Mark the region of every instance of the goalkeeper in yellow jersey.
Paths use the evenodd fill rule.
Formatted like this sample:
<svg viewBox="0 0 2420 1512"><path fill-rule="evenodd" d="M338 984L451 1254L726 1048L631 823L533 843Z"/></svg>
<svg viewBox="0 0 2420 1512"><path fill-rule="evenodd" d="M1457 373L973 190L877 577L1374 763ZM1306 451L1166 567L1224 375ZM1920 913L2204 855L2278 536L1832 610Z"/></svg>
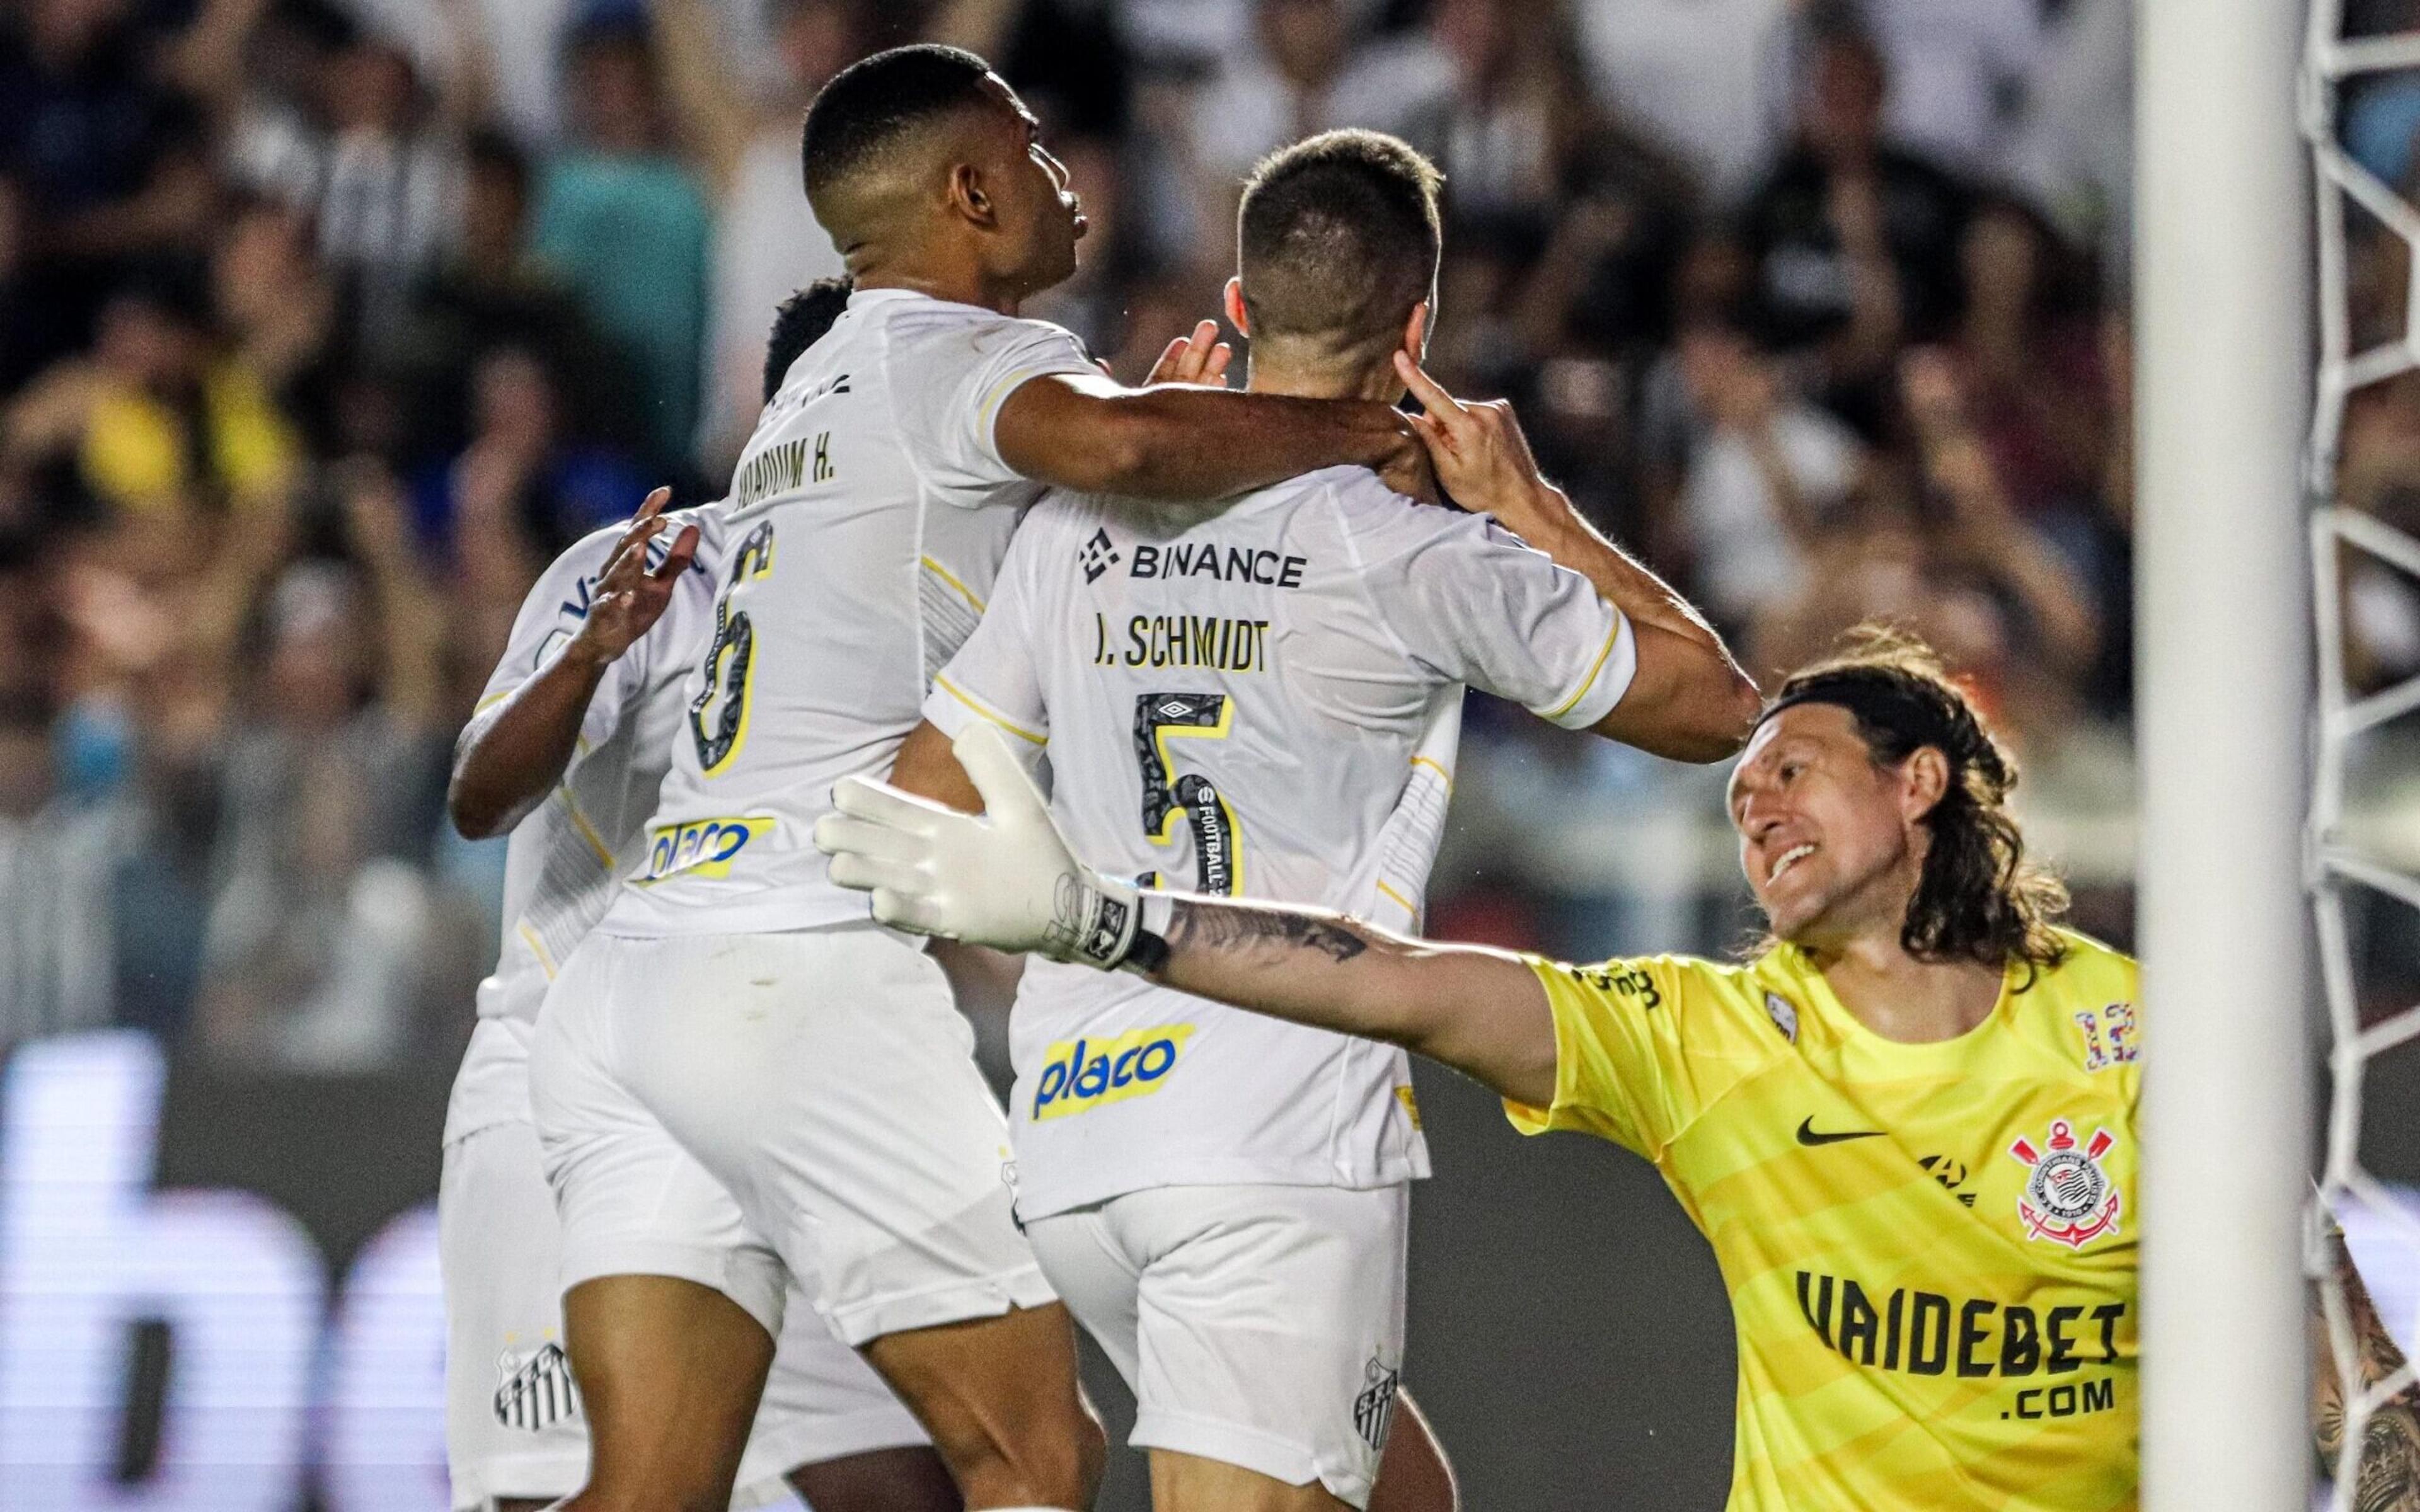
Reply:
<svg viewBox="0 0 2420 1512"><path fill-rule="evenodd" d="M836 881L873 891L876 917L908 929L1144 974L1164 984L1274 1016L1399 1043L1466 1072L1500 1093L1516 1128L1594 1133L1652 1159L1714 1246L1733 1302L1740 1361L1731 1511L2091 1512L2136 1505L2139 1009L2135 963L2055 923L2064 889L2024 859L2019 827L2002 805L2016 773L1966 701L1919 646L1874 636L1784 682L1736 768L1728 796L1749 886L1770 924L1771 944L1744 965L1667 955L1574 966L1476 947L1425 944L1328 913L1143 890L1073 859L1015 758L990 725L972 726L956 748L988 810L980 820L852 779L816 833ZM2358 1508L2420 1506L2420 1458L2407 1402L2370 1421ZM1508 412L1446 410L1442 477L1454 440L1486 447ZM2363 1379L2376 1381L2400 1363L2362 1298ZM2333 1451L2343 1427L2322 1387L2320 1446Z"/></svg>

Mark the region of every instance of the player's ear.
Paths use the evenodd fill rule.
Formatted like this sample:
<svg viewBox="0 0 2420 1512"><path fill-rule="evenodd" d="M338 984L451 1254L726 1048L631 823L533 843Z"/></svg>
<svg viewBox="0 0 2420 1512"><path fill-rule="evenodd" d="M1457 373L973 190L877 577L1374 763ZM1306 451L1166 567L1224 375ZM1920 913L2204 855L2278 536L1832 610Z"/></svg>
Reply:
<svg viewBox="0 0 2420 1512"><path fill-rule="evenodd" d="M1222 304L1224 313L1230 324L1241 334L1249 338L1250 334L1248 313L1243 298L1240 276L1231 276L1222 292Z"/></svg>
<svg viewBox="0 0 2420 1512"><path fill-rule="evenodd" d="M979 165L961 161L951 167L948 181L948 199L953 212L979 226L990 229L998 224L997 208L985 185L983 173Z"/></svg>
<svg viewBox="0 0 2420 1512"><path fill-rule="evenodd" d="M1901 770L1900 800L1904 818L1909 823L1918 822L1940 803L1946 795L1950 778L1950 767L1947 756L1935 747L1924 746L1910 754Z"/></svg>
<svg viewBox="0 0 2420 1512"><path fill-rule="evenodd" d="M1404 338L1404 349L1417 363L1423 363L1425 356L1431 304L1429 301L1423 300L1414 306L1407 319Z"/></svg>

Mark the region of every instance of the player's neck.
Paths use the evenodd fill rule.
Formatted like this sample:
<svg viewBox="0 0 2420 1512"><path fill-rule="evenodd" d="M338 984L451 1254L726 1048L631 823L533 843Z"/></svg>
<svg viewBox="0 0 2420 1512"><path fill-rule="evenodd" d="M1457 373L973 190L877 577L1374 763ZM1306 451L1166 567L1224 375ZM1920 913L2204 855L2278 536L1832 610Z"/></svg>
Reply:
<svg viewBox="0 0 2420 1512"><path fill-rule="evenodd" d="M1388 363L1366 370L1254 360L1248 364L1247 391L1250 393L1311 398L1374 400L1392 404L1402 398L1404 388Z"/></svg>
<svg viewBox="0 0 2420 1512"><path fill-rule="evenodd" d="M978 267L965 266L954 267L900 259L867 258L861 266L852 265L852 274L856 290L904 289L942 301L988 309L1005 316L1017 316L1022 296L1021 287L987 278Z"/></svg>
<svg viewBox="0 0 2420 1512"><path fill-rule="evenodd" d="M1956 1038L1976 1028L1991 1016L2001 992L2004 972L1973 961L1923 961L1910 954L1901 941L1896 918L1854 933L1834 945L1807 948L1807 952L1843 1008L1872 1032L1885 1039L1906 1043L1933 1042Z"/></svg>

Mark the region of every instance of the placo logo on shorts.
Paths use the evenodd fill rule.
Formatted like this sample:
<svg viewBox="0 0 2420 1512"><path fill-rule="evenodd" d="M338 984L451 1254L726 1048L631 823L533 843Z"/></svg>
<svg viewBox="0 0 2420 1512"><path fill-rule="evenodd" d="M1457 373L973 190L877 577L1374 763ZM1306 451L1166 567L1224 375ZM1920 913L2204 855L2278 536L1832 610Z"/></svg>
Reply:
<svg viewBox="0 0 2420 1512"><path fill-rule="evenodd" d="M1031 1117L1036 1122L1084 1113L1104 1105L1147 1095L1164 1086L1194 1027L1187 1025L1140 1028L1108 1039L1053 1042L1048 1048L1036 1083Z"/></svg>
<svg viewBox="0 0 2420 1512"><path fill-rule="evenodd" d="M770 815L702 819L650 829L646 867L636 880L644 886L677 875L716 878L728 876L735 857L756 838L771 830L777 821Z"/></svg>

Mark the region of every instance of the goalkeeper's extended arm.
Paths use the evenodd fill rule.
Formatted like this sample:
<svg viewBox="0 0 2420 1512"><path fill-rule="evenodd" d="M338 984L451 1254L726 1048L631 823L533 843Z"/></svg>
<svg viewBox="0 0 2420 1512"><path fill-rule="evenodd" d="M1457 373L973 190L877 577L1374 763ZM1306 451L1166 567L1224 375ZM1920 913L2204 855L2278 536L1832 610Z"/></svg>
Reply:
<svg viewBox="0 0 2420 1512"><path fill-rule="evenodd" d="M832 880L872 893L876 919L916 932L1146 975L1166 985L1281 1019L1395 1042L1467 1073L1507 1097L1538 1105L1552 1101L1556 1040L1544 992L1528 964L1502 951L1411 940L1329 912L1141 890L1083 866L1073 856L1000 731L979 722L957 737L955 754L985 803L984 816L961 813L856 778L834 790L835 813L816 825L815 842L832 857Z"/></svg>
<svg viewBox="0 0 2420 1512"><path fill-rule="evenodd" d="M1333 913L1177 894L1147 896L1143 933L1134 953L1148 975L1166 985L1279 1018L1394 1042L1468 1074L1502 1095L1538 1106L1552 1102L1556 1067L1555 1032L1544 990L1529 966L1513 956L1483 948L1416 941Z"/></svg>

